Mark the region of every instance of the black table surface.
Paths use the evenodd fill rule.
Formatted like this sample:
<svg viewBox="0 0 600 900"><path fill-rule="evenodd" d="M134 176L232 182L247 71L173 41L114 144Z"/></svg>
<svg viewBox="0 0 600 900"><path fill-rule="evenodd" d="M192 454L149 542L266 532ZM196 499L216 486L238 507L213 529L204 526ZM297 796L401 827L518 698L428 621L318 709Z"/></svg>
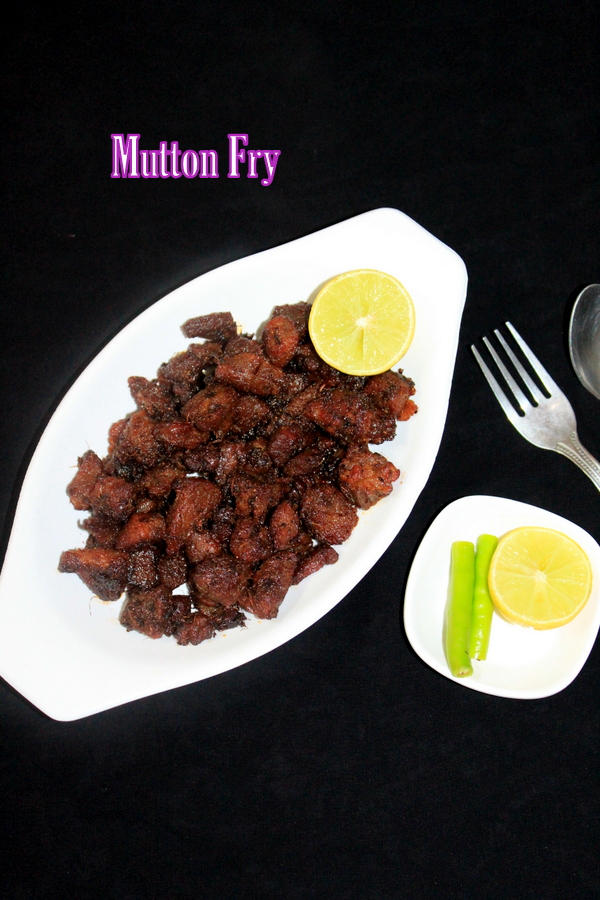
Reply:
<svg viewBox="0 0 600 900"><path fill-rule="evenodd" d="M6 898L308 898L390 900L397 898L600 897L597 832L600 653L597 644L577 679L559 695L531 701L503 699L468 690L428 668L411 649L402 626L403 593L411 560L432 518L451 501L470 494L498 495L539 505L570 519L600 539L600 497L592 483L563 457L533 448L508 425L468 351L472 340L509 318L520 329L573 402L583 443L600 455L599 406L570 368L565 339L570 304L582 285L599 281L598 5L586 0L540 3L462 0L443 3L272 2L66 3L54 9L26 0L5 28L2 247L2 459L0 493L4 552L26 464L55 406L87 362L133 317L179 285L212 268L378 207L398 207L455 250L467 263L469 282L445 432L433 472L402 531L374 568L331 613L286 645L234 671L67 724L50 720L4 682L0 682L3 836L0 845L0 894ZM248 133L250 146L281 150L274 179L110 179L111 133L139 133L143 149L176 140L182 148L214 148L225 161L228 133Z"/></svg>

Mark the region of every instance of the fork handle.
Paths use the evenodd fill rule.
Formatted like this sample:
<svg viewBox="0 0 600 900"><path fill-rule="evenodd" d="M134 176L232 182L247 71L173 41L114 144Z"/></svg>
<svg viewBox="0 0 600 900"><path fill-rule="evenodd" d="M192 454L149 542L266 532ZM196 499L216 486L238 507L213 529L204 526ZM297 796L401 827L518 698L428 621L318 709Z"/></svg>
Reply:
<svg viewBox="0 0 600 900"><path fill-rule="evenodd" d="M591 480L599 491L600 489L600 464L592 454L584 448L580 442L576 431L572 431L569 437L568 441L557 443L555 450L568 458L578 466Z"/></svg>

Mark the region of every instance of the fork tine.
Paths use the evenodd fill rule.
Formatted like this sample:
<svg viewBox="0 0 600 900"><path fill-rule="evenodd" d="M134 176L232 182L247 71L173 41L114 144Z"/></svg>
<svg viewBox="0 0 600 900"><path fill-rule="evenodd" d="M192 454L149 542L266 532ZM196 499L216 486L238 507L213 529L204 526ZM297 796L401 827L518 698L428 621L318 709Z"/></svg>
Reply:
<svg viewBox="0 0 600 900"><path fill-rule="evenodd" d="M537 376L540 380L550 395L557 393L562 393L559 387L514 327L511 323L507 321L506 326L511 333L517 343Z"/></svg>
<svg viewBox="0 0 600 900"><path fill-rule="evenodd" d="M518 359L500 331L497 328L494 333L503 348L534 399L539 404L545 398L539 388L521 363Z"/></svg>
<svg viewBox="0 0 600 900"><path fill-rule="evenodd" d="M524 414L527 408L531 408L531 403L511 374L489 340L484 335L483 339L484 343L506 381L518 403L518 404Z"/></svg>
<svg viewBox="0 0 600 900"><path fill-rule="evenodd" d="M471 345L471 349L486 379L507 417L512 424L517 427L520 420L520 417L505 395L497 380L481 356L475 345Z"/></svg>

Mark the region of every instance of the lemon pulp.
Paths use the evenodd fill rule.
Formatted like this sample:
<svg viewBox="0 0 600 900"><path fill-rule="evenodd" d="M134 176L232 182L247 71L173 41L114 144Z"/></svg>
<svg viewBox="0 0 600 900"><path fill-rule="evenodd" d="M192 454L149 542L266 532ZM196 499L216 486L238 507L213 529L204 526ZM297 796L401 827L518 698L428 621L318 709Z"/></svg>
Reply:
<svg viewBox="0 0 600 900"><path fill-rule="evenodd" d="M412 299L402 284L393 276L377 270L359 269L340 274L326 283L314 300L309 319L309 333L316 351L329 365L347 374L364 376L378 374L388 370L402 358L412 342L415 326L415 311Z"/></svg>
<svg viewBox="0 0 600 900"><path fill-rule="evenodd" d="M569 537L555 530L537 527L520 527L501 537L491 562L488 579L491 597L499 612L510 621L537 629L551 629L568 623L582 610L590 595L592 584L592 571L588 557L581 547Z"/></svg>

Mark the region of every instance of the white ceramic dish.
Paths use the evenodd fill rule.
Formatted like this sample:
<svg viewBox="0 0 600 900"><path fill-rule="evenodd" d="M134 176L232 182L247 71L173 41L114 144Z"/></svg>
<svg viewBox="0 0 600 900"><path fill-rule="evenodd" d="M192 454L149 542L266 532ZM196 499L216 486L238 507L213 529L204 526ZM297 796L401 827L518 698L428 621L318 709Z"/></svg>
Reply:
<svg viewBox="0 0 600 900"><path fill-rule="evenodd" d="M436 671L467 688L504 697L519 699L536 699L557 693L569 685L579 673L590 653L600 627L600 547L588 533L570 521L543 509L508 499L488 496L468 496L452 503L441 512L429 528L419 547L410 571L405 597L404 620L407 637L416 653ZM593 569L592 594L582 612L566 626L546 631L538 631L510 624L494 613L488 655L484 662L473 661L474 675L459 679L451 675L445 659L442 642L442 629L449 582L450 546L456 540L476 541L479 534L488 533L499 536L524 524L552 528L571 536L587 553Z"/></svg>
<svg viewBox="0 0 600 900"><path fill-rule="evenodd" d="M322 617L358 583L395 537L408 516L432 469L444 427L467 281L464 263L455 253L398 210L380 208L276 248L227 264L182 286L144 312L114 338L91 363L64 398L42 436L25 477L0 582L0 675L53 719L72 720L158 692L201 680L249 661L288 641ZM320 285L338 273L360 267L380 269L396 276L412 294L417 312L416 338L401 364L417 385L418 416L399 425L397 438L382 448L403 473L391 496L366 513L348 542L340 548L340 560L290 590L276 619L265 623L251 618L246 628L223 632L198 647L179 647L173 639L150 640L136 633L127 633L117 620L122 602L103 603L92 597L78 577L57 573L58 558L63 549L83 546L85 536L65 493L78 457L89 447L104 455L109 425L134 408L127 386L128 375L154 377L159 364L187 345L179 327L189 316L229 309L245 330L256 331L275 305L313 298Z"/></svg>

